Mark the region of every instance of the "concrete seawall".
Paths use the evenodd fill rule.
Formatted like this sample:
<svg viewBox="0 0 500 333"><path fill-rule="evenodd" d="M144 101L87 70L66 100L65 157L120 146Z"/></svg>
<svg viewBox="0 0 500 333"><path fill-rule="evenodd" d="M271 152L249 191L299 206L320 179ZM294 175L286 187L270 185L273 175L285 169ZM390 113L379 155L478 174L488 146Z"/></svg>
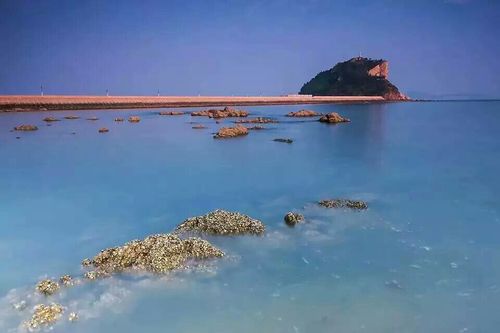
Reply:
<svg viewBox="0 0 500 333"><path fill-rule="evenodd" d="M382 96L310 96L306 95L302 96L298 95L288 96L164 96L58 96L54 95L50 96L22 95L4 95L0 97L0 112L40 111L49 110L123 109L144 108L192 107L205 107L235 105L245 105L249 106L266 105L309 104L350 103L363 103L382 102L386 101Z"/></svg>

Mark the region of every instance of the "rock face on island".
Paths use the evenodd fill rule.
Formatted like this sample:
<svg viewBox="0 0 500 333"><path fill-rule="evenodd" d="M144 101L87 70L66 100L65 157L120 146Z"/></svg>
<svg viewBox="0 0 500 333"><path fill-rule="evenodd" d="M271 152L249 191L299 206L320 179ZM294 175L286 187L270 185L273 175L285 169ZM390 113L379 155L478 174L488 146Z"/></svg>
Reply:
<svg viewBox="0 0 500 333"><path fill-rule="evenodd" d="M290 112L285 116L290 117L311 117L320 116L321 114L317 112L310 110L303 109L295 112Z"/></svg>
<svg viewBox="0 0 500 333"><path fill-rule="evenodd" d="M342 117L338 113L334 112L322 116L319 120L320 122L329 123L337 123L350 122L350 119Z"/></svg>
<svg viewBox="0 0 500 333"><path fill-rule="evenodd" d="M356 57L347 61L339 63L330 69L319 73L302 87L299 94L309 95L324 96L381 96L388 100L408 100L408 97L399 92L398 88L388 80L388 61L382 59L377 60L361 57Z"/></svg>
<svg viewBox="0 0 500 333"><path fill-rule="evenodd" d="M223 138L229 138L247 135L249 130L245 127L241 125L237 125L234 127L224 127L220 128L218 132L214 135L214 138L218 139Z"/></svg>
<svg viewBox="0 0 500 333"><path fill-rule="evenodd" d="M263 223L246 215L236 212L230 212L222 210L216 210L205 215L190 218L181 223L176 229L175 232L198 232L215 235L235 235L252 234L259 235L264 233L265 227Z"/></svg>
<svg viewBox="0 0 500 333"><path fill-rule="evenodd" d="M196 111L191 113L191 116L206 116L210 118L221 119L219 118L234 117L247 117L249 113L247 111L234 109L235 108L226 107L223 109L212 109L200 111Z"/></svg>

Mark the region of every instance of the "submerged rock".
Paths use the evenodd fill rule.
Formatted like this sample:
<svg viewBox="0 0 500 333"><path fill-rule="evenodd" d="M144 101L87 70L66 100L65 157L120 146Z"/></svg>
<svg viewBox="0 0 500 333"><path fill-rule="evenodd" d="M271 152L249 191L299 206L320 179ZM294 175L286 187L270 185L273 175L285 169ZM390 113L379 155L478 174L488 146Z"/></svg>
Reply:
<svg viewBox="0 0 500 333"><path fill-rule="evenodd" d="M128 121L132 123L137 123L141 121L139 120L141 120L139 116L130 116L128 119Z"/></svg>
<svg viewBox="0 0 500 333"><path fill-rule="evenodd" d="M14 130L17 131L34 131L38 130L38 127L34 125L21 125L14 127Z"/></svg>
<svg viewBox="0 0 500 333"><path fill-rule="evenodd" d="M73 278L69 275L64 275L59 279L59 283L64 286L71 286L75 283L74 282Z"/></svg>
<svg viewBox="0 0 500 333"><path fill-rule="evenodd" d="M334 112L322 116L319 120L320 122L331 123L335 123L350 122L350 119L342 117L338 113Z"/></svg>
<svg viewBox="0 0 500 333"><path fill-rule="evenodd" d="M49 304L51 305L39 304L34 307L34 312L31 319L25 323L29 330L35 330L45 326L48 326L54 323L61 318L64 311L63 307L60 304L54 303Z"/></svg>
<svg viewBox="0 0 500 333"><path fill-rule="evenodd" d="M81 118L79 116L71 115L67 115L69 116L65 116L64 118L69 120L73 120Z"/></svg>
<svg viewBox="0 0 500 333"><path fill-rule="evenodd" d="M46 122L52 122L59 121L61 120L53 117L47 117L42 120Z"/></svg>
<svg viewBox="0 0 500 333"><path fill-rule="evenodd" d="M256 117L258 118L246 119L241 119L234 122L236 123L278 123L278 121L274 119L262 117Z"/></svg>
<svg viewBox="0 0 500 333"><path fill-rule="evenodd" d="M292 212L288 212L285 216L284 219L285 223L289 226L292 227L296 225L296 224L304 221L304 216L301 214Z"/></svg>
<svg viewBox="0 0 500 333"><path fill-rule="evenodd" d="M234 109L235 108L226 107L223 109L212 109L192 112L190 116L206 116L210 118L214 118L219 119L217 118L236 117L247 117L249 113L247 111Z"/></svg>
<svg viewBox="0 0 500 333"><path fill-rule="evenodd" d="M320 116L321 114L317 112L310 110L303 109L295 112L290 112L285 116L290 117L313 117Z"/></svg>
<svg viewBox="0 0 500 333"><path fill-rule="evenodd" d="M124 118L122 118L118 117L113 120L116 122L123 122L124 120Z"/></svg>
<svg viewBox="0 0 500 333"><path fill-rule="evenodd" d="M192 126L192 129L206 129L207 127L203 125L199 124Z"/></svg>
<svg viewBox="0 0 500 333"><path fill-rule="evenodd" d="M362 210L363 209L367 209L368 207L367 203L363 201L359 200L341 199L325 199L327 200L322 200L318 202L319 205L324 207L327 208L346 208Z"/></svg>
<svg viewBox="0 0 500 333"><path fill-rule="evenodd" d="M264 130L265 128L264 126L258 125L254 125L256 126L248 127L246 128L249 130Z"/></svg>
<svg viewBox="0 0 500 333"><path fill-rule="evenodd" d="M214 135L214 138L230 138L239 136L243 136L248 134L248 129L245 127L241 125L237 125L234 127L224 127L220 128L218 132Z"/></svg>
<svg viewBox="0 0 500 333"><path fill-rule="evenodd" d="M273 141L278 142L287 143L289 144L293 143L293 140L288 138L275 138L277 139L273 139Z"/></svg>
<svg viewBox="0 0 500 333"><path fill-rule="evenodd" d="M264 233L265 227L263 223L246 215L236 212L230 212L222 210L216 210L205 215L188 218L175 229L175 232L198 232L216 235L233 235L252 234L259 235Z"/></svg>
<svg viewBox="0 0 500 333"><path fill-rule="evenodd" d="M122 246L106 249L97 254L91 261L91 265L97 270L86 273L86 278L93 280L111 274L128 270L143 270L155 273L163 273L175 269L180 268L190 259L205 259L221 257L225 254L222 251L212 245L208 241L197 238L189 238L184 240L173 234L156 234L148 237L142 240L134 240L127 243Z"/></svg>
<svg viewBox="0 0 500 333"><path fill-rule="evenodd" d="M96 121L100 119L96 117L89 117L91 118L87 118L87 120L92 121Z"/></svg>
<svg viewBox="0 0 500 333"><path fill-rule="evenodd" d="M158 113L160 114L158 115L183 115L186 113L182 111L162 111Z"/></svg>
<svg viewBox="0 0 500 333"><path fill-rule="evenodd" d="M77 313L73 312L71 312L68 316L68 320L72 322L77 321L79 318Z"/></svg>
<svg viewBox="0 0 500 333"><path fill-rule="evenodd" d="M97 131L100 133L105 133L109 132L109 129L107 128L101 128Z"/></svg>
<svg viewBox="0 0 500 333"><path fill-rule="evenodd" d="M57 282L53 281L50 279L46 279L41 281L36 285L36 290L42 294L48 296L53 294L57 292L60 288L59 284Z"/></svg>

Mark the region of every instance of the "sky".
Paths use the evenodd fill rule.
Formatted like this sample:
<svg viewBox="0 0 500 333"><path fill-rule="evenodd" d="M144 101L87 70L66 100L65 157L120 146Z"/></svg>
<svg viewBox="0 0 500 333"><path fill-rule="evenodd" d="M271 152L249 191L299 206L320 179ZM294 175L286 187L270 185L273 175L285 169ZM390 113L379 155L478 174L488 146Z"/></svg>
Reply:
<svg viewBox="0 0 500 333"><path fill-rule="evenodd" d="M0 94L39 94L42 83L45 94L105 94L108 88L110 95L156 95L159 89L161 95L274 95L295 93L318 72L332 67L337 63L361 54L366 57L387 59L390 64L389 79L411 97L441 97L446 96L490 98L500 97L500 1L484 0L337 0L245 0L156 1L104 0L70 1L64 0L0 0Z"/></svg>

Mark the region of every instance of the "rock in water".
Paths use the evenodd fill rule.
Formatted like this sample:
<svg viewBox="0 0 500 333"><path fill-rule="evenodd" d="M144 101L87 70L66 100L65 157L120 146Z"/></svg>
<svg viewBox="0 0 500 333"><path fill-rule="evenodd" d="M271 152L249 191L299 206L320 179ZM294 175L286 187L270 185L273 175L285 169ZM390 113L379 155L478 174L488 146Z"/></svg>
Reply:
<svg viewBox="0 0 500 333"><path fill-rule="evenodd" d="M207 127L203 125L199 124L192 126L192 129L206 129Z"/></svg>
<svg viewBox="0 0 500 333"><path fill-rule="evenodd" d="M109 129L107 128L101 128L97 131L100 133L105 133L109 132Z"/></svg>
<svg viewBox="0 0 500 333"><path fill-rule="evenodd" d="M52 122L59 121L61 120L53 117L47 117L42 120L46 122Z"/></svg>
<svg viewBox="0 0 500 333"><path fill-rule="evenodd" d="M94 121L96 121L100 119L98 118L94 116L94 117L87 118L87 120Z"/></svg>
<svg viewBox="0 0 500 333"><path fill-rule="evenodd" d="M130 116L128 119L128 121L132 123L137 123L141 121L139 120L141 120L139 116Z"/></svg>
<svg viewBox="0 0 500 333"><path fill-rule="evenodd" d="M362 210L363 209L367 209L368 207L367 203L363 201L358 200L342 199L327 199L325 200L321 200L318 204L326 208L346 208Z"/></svg>
<svg viewBox="0 0 500 333"><path fill-rule="evenodd" d="M172 115L183 115L186 113L182 111L161 111L160 113L159 111L159 115L171 116Z"/></svg>
<svg viewBox="0 0 500 333"><path fill-rule="evenodd" d="M57 292L60 288L59 284L56 282L49 279L46 279L39 282L36 287L36 290L42 294L48 296L53 294Z"/></svg>
<svg viewBox="0 0 500 333"><path fill-rule="evenodd" d="M163 273L175 269L180 268L190 259L198 260L221 257L225 254L222 251L212 245L208 241L197 238L189 238L184 240L173 234L158 234L147 237L143 240L134 240L127 243L122 246L105 249L98 254L90 261L92 266L97 270L88 272L85 277L91 280L127 270L144 270L156 273Z"/></svg>
<svg viewBox="0 0 500 333"><path fill-rule="evenodd" d="M69 115L64 117L64 118L68 120L73 120L78 119L81 117L73 115Z"/></svg>
<svg viewBox="0 0 500 333"><path fill-rule="evenodd" d="M360 57L356 57L347 61L339 63L330 69L319 73L311 80L302 87L299 94L321 96L381 96L388 100L408 100L408 97L399 92L398 88L388 80L388 61L382 59L378 60Z"/></svg>
<svg viewBox="0 0 500 333"><path fill-rule="evenodd" d="M335 123L350 122L350 119L342 117L338 113L334 112L322 116L319 120L320 122L331 123Z"/></svg>
<svg viewBox="0 0 500 333"><path fill-rule="evenodd" d="M124 118L122 118L118 117L113 120L116 122L123 122L124 120Z"/></svg>
<svg viewBox="0 0 500 333"><path fill-rule="evenodd" d="M262 117L256 117L258 118L248 119L241 119L234 122L236 123L278 123L278 121L274 119Z"/></svg>
<svg viewBox="0 0 500 333"><path fill-rule="evenodd" d="M53 303L49 305L41 304L36 305L32 317L29 321L25 323L28 329L33 330L39 329L45 326L48 326L54 323L61 318L64 311L63 307L59 304Z"/></svg>
<svg viewBox="0 0 500 333"><path fill-rule="evenodd" d="M230 138L239 136L243 136L248 134L248 129L245 127L241 125L237 125L234 127L224 127L220 128L218 132L214 135L214 138Z"/></svg>
<svg viewBox="0 0 500 333"><path fill-rule="evenodd" d="M285 223L289 226L292 227L296 225L296 224L304 221L304 216L301 214L292 212L288 212L285 216L284 219Z"/></svg>
<svg viewBox="0 0 500 333"><path fill-rule="evenodd" d="M73 278L69 275L65 275L61 277L60 276L59 283L62 285L68 287L73 285L74 283Z"/></svg>
<svg viewBox="0 0 500 333"><path fill-rule="evenodd" d="M277 138L272 140L276 142L286 143L290 144L293 143L293 140L288 138Z"/></svg>
<svg viewBox="0 0 500 333"><path fill-rule="evenodd" d="M196 111L191 113L191 116L206 116L210 118L221 119L219 118L234 117L246 117L248 116L248 112L243 110L238 110L233 108L227 107L223 108L225 109L212 109L200 111Z"/></svg>
<svg viewBox="0 0 500 333"><path fill-rule="evenodd" d="M14 130L17 131L34 131L38 130L38 127L34 125L21 125L14 127Z"/></svg>
<svg viewBox="0 0 500 333"><path fill-rule="evenodd" d="M260 235L264 233L265 227L263 223L246 215L236 212L230 212L222 210L216 210L205 215L190 218L181 223L175 230L175 232L198 232L216 235L236 235L249 234Z"/></svg>
<svg viewBox="0 0 500 333"><path fill-rule="evenodd" d="M320 116L321 114L317 112L310 110L303 109L295 112L290 112L285 116L290 117L313 117Z"/></svg>

